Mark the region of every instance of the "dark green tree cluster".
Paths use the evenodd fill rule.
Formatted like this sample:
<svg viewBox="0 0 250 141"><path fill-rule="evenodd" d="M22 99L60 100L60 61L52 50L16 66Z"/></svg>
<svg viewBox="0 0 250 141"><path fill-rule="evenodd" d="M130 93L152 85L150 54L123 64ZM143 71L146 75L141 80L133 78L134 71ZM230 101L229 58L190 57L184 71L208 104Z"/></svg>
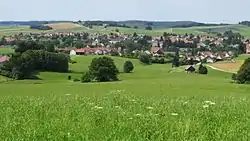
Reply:
<svg viewBox="0 0 250 141"><path fill-rule="evenodd" d="M179 67L180 65L179 57L180 59L179 54L179 50L177 50L173 59L172 66L173 67Z"/></svg>
<svg viewBox="0 0 250 141"><path fill-rule="evenodd" d="M208 71L206 67L201 64L198 69L198 73L201 74L208 74Z"/></svg>
<svg viewBox="0 0 250 141"><path fill-rule="evenodd" d="M53 44L57 42L48 41L44 41L38 42L30 40L27 41L19 41L17 44L17 49L16 47L15 52L20 53L22 53L28 50L43 50L51 52L54 52L55 50L55 44Z"/></svg>
<svg viewBox="0 0 250 141"><path fill-rule="evenodd" d="M134 67L132 62L130 61L126 61L124 64L123 69L125 73L131 73L129 72L133 71Z"/></svg>
<svg viewBox="0 0 250 141"><path fill-rule="evenodd" d="M250 83L250 58L249 58L247 59L246 59L242 66L240 68L238 72L236 73L238 74L233 74L232 79L236 81L237 83L242 84L246 83Z"/></svg>
<svg viewBox="0 0 250 141"><path fill-rule="evenodd" d="M98 58L94 58L91 63L89 67L89 71L84 73L83 77L82 78L82 82L98 81L99 82L116 81L118 80L118 78L117 76L119 72L113 60L109 57L100 57Z"/></svg>
<svg viewBox="0 0 250 141"><path fill-rule="evenodd" d="M41 71L62 72L68 72L68 62L69 60L67 56L68 55L49 52L42 50L29 50L23 53L17 53L12 56L9 61L5 62L1 68L0 67L1 74L10 78L17 79L17 80L24 79L33 78L37 72Z"/></svg>
<svg viewBox="0 0 250 141"><path fill-rule="evenodd" d="M151 56L145 53L142 53L139 57L140 62L147 65L151 64Z"/></svg>

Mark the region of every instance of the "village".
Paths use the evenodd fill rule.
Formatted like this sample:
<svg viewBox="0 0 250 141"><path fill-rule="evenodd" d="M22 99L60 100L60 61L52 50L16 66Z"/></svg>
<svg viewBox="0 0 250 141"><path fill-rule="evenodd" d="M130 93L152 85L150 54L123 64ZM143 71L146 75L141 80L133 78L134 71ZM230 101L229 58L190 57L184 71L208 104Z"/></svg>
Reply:
<svg viewBox="0 0 250 141"><path fill-rule="evenodd" d="M164 36L154 37L143 35L138 35L135 33L132 35L126 34L122 34L118 32L104 35L96 33L92 34L85 32L80 32L76 33L72 32L67 33L63 32L59 32L57 33L40 33L20 34L12 36L4 36L1 41L2 45L1 48L5 48L5 45L11 46L15 46L17 41L22 40L32 40L36 41L41 40L52 40L54 44L55 51L64 53L68 54L72 56L77 55L109 55L124 56L124 54L132 54L145 53L154 57L163 57L170 53L175 54L177 47L180 52L180 58L187 60L193 60L197 62L209 63L213 63L219 61L228 60L232 61L236 54L235 50L239 49L239 44L226 44L231 49L225 50L225 42L223 42L229 38L225 36L194 35L190 34L181 35L165 33L162 35ZM250 54L250 39L241 38L241 42L245 47L243 53ZM0 65L8 60L10 56L4 55L0 55ZM127 41L131 41L130 44L126 45Z"/></svg>

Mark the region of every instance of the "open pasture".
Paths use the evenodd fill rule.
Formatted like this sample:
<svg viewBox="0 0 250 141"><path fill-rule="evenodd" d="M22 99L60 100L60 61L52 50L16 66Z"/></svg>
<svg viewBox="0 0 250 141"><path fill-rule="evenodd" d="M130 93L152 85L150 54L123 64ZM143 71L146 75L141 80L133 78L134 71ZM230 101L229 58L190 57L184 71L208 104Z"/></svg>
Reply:
<svg viewBox="0 0 250 141"><path fill-rule="evenodd" d="M39 76L42 80L31 80L13 81L9 80L4 82L0 80L0 99L1 115L0 126L1 132L0 137L4 140L93 140L152 140L156 141L167 140L219 140L232 141L239 140L246 141L250 138L249 129L250 131L249 85L238 85L231 82L231 74L209 69L208 75L189 74L185 73L182 67L173 69L170 64L160 65L153 65L147 66L140 64L138 60L132 60L135 67L134 71L128 74L122 73L123 63L129 59L116 57L112 57L121 73L119 77L121 81L104 83L91 83L85 84L67 80L67 76L70 75L74 78L81 78L81 72L86 71L92 59L98 56L77 56L73 58L78 63L69 65L72 73L61 73L41 72Z"/></svg>

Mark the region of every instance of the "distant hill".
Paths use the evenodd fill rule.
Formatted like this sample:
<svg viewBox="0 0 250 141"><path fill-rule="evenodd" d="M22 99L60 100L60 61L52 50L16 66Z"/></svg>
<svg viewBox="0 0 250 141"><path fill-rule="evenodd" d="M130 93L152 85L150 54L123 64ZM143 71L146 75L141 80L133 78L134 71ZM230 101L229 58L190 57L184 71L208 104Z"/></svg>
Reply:
<svg viewBox="0 0 250 141"><path fill-rule="evenodd" d="M184 27L203 26L210 26L229 25L227 24L216 24L206 23L202 23L191 21L151 21L133 20L129 20L125 21L84 21L82 22L88 25L107 25L121 27L127 27L127 28L131 27L131 28L135 27L144 28L148 26L152 26L154 28L167 28ZM73 22L71 21L0 21L0 26L6 26L25 25L29 25L27 26L34 25L49 24L67 22ZM77 22L79 23L78 20Z"/></svg>
<svg viewBox="0 0 250 141"><path fill-rule="evenodd" d="M34 25L49 24L57 23L68 22L72 22L70 21L0 21L0 26L9 26L22 25L29 26Z"/></svg>
<svg viewBox="0 0 250 141"><path fill-rule="evenodd" d="M202 26L212 26L229 25L227 24L218 24L202 23L190 21L147 21L133 20L130 20L126 21L84 21L85 24L90 25L115 25L133 27L137 26L138 27L143 27L152 26L154 28L175 28L180 27L184 28L185 27Z"/></svg>

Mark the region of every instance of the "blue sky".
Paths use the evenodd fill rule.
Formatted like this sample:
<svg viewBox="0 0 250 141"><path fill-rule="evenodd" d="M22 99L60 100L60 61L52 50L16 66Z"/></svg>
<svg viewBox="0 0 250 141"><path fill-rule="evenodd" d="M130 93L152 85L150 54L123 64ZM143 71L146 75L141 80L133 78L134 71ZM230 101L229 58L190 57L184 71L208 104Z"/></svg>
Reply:
<svg viewBox="0 0 250 141"><path fill-rule="evenodd" d="M0 20L70 20L138 20L151 20L172 21L189 20L201 22L220 23L220 22L235 23L242 20L250 20L250 0L180 0L38 0L2 0L0 7L1 11L0 16Z"/></svg>

